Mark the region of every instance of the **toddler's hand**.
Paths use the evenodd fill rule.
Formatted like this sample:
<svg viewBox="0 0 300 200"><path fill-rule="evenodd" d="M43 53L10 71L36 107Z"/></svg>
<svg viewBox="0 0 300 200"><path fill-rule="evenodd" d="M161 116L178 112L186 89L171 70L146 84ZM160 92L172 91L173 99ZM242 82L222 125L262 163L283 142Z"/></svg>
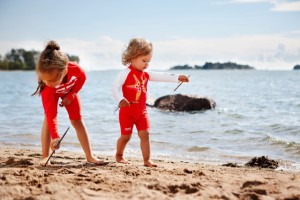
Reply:
<svg viewBox="0 0 300 200"><path fill-rule="evenodd" d="M119 104L119 107L125 107L130 106L130 104L126 99L122 99Z"/></svg>
<svg viewBox="0 0 300 200"><path fill-rule="evenodd" d="M180 75L178 79L180 82L189 82L189 77L188 77L184 75Z"/></svg>
<svg viewBox="0 0 300 200"><path fill-rule="evenodd" d="M62 107L67 106L71 103L71 99L70 101L67 97L64 97L59 105Z"/></svg>
<svg viewBox="0 0 300 200"><path fill-rule="evenodd" d="M55 138L57 139L52 140L50 145L52 150L56 150L60 148L60 146L58 145L60 138Z"/></svg>

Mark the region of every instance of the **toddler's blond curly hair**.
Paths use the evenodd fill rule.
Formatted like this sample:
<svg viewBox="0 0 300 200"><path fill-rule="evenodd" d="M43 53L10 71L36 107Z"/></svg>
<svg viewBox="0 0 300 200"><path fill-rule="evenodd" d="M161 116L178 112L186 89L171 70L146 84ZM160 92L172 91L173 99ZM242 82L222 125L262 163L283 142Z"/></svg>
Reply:
<svg viewBox="0 0 300 200"><path fill-rule="evenodd" d="M134 38L130 40L128 45L126 49L123 51L122 56L122 63L123 65L127 65L131 63L131 60L140 56L144 56L149 54L152 53L153 49L152 43L148 40L143 38Z"/></svg>

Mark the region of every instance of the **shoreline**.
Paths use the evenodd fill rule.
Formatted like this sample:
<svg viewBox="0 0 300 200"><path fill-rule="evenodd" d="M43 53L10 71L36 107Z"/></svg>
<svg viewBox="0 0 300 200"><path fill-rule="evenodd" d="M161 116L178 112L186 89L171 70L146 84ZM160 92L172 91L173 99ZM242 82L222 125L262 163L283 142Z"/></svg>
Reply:
<svg viewBox="0 0 300 200"><path fill-rule="evenodd" d="M132 158L129 165L120 164L115 162L113 156L103 156L99 159L110 163L105 166L98 166L86 163L84 155L72 152L57 152L51 160L52 165L45 167L37 165L41 158L41 152L36 150L9 148L5 149L1 148L0 169L0 199L73 199L174 199L265 199L299 199L300 193L300 172L296 172L249 167L228 167L208 164L179 161L155 160L158 164L157 168L144 167L141 159Z"/></svg>
<svg viewBox="0 0 300 200"><path fill-rule="evenodd" d="M240 156L234 157L234 156L230 159L212 159L210 160L205 157L203 159L199 158L186 158L181 156L163 155L158 155L152 154L151 156L152 160L157 160L167 162L175 162L175 163L179 162L184 163L199 164L199 163L208 165L219 166L231 163L238 165L238 167L244 167L246 163L250 161L254 157L248 156ZM279 164L278 168L274 170L280 170L290 172L300 172L300 163L295 162L290 160L279 159L275 159ZM58 150L58 153L68 153L76 155L81 155L84 157L83 151L81 147L76 149L72 149L64 147ZM98 150L92 150L94 156L107 158L112 157L113 159L115 152L105 152ZM31 146L33 145L25 146L21 145L12 149L17 150L22 150L29 149L35 151L39 154L41 153L41 146ZM131 159L142 162L142 155L140 154L132 156L128 156L131 152L125 152L126 159L129 157ZM11 145L0 144L0 149L5 148L9 149L13 147ZM274 159L266 155L266 157L270 159ZM263 156L265 155L257 155L257 157Z"/></svg>

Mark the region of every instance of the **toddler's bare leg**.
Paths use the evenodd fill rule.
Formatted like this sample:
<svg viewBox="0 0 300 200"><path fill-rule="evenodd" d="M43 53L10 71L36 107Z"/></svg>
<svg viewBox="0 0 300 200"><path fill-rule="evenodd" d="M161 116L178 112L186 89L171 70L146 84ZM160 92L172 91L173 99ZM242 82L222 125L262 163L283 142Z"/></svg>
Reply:
<svg viewBox="0 0 300 200"><path fill-rule="evenodd" d="M157 167L157 164L156 164L150 160L150 153L151 155L150 149L150 145L149 132L146 130L141 130L143 131L139 131L138 134L140 138L141 142L140 143L142 153L144 161L144 165L148 167Z"/></svg>
<svg viewBox="0 0 300 200"><path fill-rule="evenodd" d="M117 142L117 151L115 157L116 161L120 163L126 164L130 163L126 160L125 160L123 156L124 150L127 144L131 137L131 135L121 135Z"/></svg>

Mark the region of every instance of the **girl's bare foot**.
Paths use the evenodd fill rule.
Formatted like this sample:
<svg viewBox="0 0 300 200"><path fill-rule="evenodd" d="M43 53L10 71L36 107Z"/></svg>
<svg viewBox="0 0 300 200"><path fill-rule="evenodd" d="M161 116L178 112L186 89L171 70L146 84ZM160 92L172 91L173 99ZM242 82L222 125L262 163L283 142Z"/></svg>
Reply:
<svg viewBox="0 0 300 200"><path fill-rule="evenodd" d="M157 167L157 164L156 164L150 160L148 161L144 161L144 166L149 167Z"/></svg>
<svg viewBox="0 0 300 200"><path fill-rule="evenodd" d="M115 158L118 163L129 164L129 162L123 158L123 155L119 155L117 154L116 153Z"/></svg>
<svg viewBox="0 0 300 200"><path fill-rule="evenodd" d="M43 158L39 163L40 166L45 166L46 163L49 157L45 157L47 158ZM46 166L51 165L50 159L47 164L48 165Z"/></svg>
<svg viewBox="0 0 300 200"><path fill-rule="evenodd" d="M100 160L93 156L89 157L91 158L87 158L87 162L98 165L105 165L109 164L109 162L105 162Z"/></svg>

